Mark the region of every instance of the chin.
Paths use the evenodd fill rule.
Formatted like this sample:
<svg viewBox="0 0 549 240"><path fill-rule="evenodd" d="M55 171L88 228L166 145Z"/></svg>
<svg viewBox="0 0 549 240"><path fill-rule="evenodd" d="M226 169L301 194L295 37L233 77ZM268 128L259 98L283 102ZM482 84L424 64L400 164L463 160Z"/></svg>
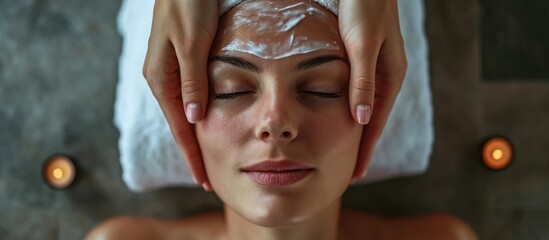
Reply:
<svg viewBox="0 0 549 240"><path fill-rule="evenodd" d="M280 228L296 226L301 224L313 218L322 210L324 205L322 201L317 201L311 202L301 194L297 195L276 193L278 194L267 194L263 192L260 196L256 196L255 200L249 202L246 206L241 205L238 210L239 214L250 222L260 226L272 228Z"/></svg>
<svg viewBox="0 0 549 240"><path fill-rule="evenodd" d="M304 222L308 219L308 214L301 212L295 212L297 211L289 212L289 211L276 208L275 209L271 209L263 207L259 207L254 209L249 209L245 214L244 218L253 223L259 226L270 228L282 228L295 226L299 225Z"/></svg>

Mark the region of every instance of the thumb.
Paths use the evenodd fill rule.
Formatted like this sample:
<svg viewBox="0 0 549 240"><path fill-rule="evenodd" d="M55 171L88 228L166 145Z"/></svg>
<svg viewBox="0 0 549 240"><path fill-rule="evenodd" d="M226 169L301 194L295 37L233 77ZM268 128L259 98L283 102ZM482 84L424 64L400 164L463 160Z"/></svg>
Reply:
<svg viewBox="0 0 549 240"><path fill-rule="evenodd" d="M351 70L349 90L350 92L349 98L351 111L356 121L361 125L365 125L369 123L373 110L374 100L376 85L375 81L376 75L376 65L380 47L379 45L372 42L359 42L355 44L345 44L353 46L352 49L348 49L348 56Z"/></svg>
<svg viewBox="0 0 549 240"><path fill-rule="evenodd" d="M210 45L206 44L209 47L203 51L192 53L183 53L176 50L177 57L179 60L181 87L182 100L186 116L189 123L195 124L202 120L204 116L205 109L207 109L208 91L208 85L207 68L209 51L208 50Z"/></svg>

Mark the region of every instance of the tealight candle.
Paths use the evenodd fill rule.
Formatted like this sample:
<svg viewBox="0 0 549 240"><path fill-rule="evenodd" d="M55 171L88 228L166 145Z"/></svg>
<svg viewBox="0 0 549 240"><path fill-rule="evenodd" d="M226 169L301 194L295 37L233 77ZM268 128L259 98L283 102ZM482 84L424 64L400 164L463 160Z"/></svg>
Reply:
<svg viewBox="0 0 549 240"><path fill-rule="evenodd" d="M70 186L74 182L76 175L76 168L74 163L71 158L65 155L53 155L46 160L42 168L44 180L46 184L55 189L64 189Z"/></svg>
<svg viewBox="0 0 549 240"><path fill-rule="evenodd" d="M488 167L495 170L499 170L503 169L509 165L512 161L513 157L513 149L511 143L506 139L502 137L495 137L490 139L484 144L482 152L482 156L484 164Z"/></svg>

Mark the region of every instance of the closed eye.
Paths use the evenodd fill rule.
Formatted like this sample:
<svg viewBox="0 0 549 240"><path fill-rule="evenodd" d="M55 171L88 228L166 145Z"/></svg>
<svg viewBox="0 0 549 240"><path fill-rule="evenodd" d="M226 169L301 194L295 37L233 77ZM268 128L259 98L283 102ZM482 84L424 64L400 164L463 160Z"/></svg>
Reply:
<svg viewBox="0 0 549 240"><path fill-rule="evenodd" d="M234 99L238 97L247 94L252 93L254 93L250 91L246 91L244 92L239 92L223 93L217 94L215 97L215 99L225 100Z"/></svg>
<svg viewBox="0 0 549 240"><path fill-rule="evenodd" d="M299 92L309 94L320 97L321 98L338 98L342 96L342 95L338 93L328 92L324 92L306 91L301 91Z"/></svg>

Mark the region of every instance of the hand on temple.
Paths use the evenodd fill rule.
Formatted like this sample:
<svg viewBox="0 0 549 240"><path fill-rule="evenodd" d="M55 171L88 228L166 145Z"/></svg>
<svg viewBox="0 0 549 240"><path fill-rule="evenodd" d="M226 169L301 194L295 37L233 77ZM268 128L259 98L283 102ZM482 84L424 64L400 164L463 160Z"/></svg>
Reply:
<svg viewBox="0 0 549 240"><path fill-rule="evenodd" d="M364 129L360 145L357 163L353 176L354 180L364 177L368 164L372 157L375 146L382 132L405 77L407 65L402 36L400 31L397 0L340 0L339 11L339 22L340 34L347 51L351 69L350 90L350 109L356 121L361 124L367 124Z"/></svg>
<svg viewBox="0 0 549 240"><path fill-rule="evenodd" d="M217 30L218 18L218 8L216 0L155 0L152 26L147 53L143 69L143 73L166 118L176 142L182 151L196 183L202 185L207 184L207 178L201 155L192 124L199 122L203 117L207 105L208 95L208 89L207 68L209 52Z"/></svg>
<svg viewBox="0 0 549 240"><path fill-rule="evenodd" d="M181 149L196 183L206 188L210 188L192 124L199 122L203 117L207 106L208 94L207 63L211 45L217 31L218 15L217 0L156 0L148 49L143 70L144 75L166 118L176 142ZM404 79L407 66L402 37L400 31L397 4L397 0L340 0L339 11L339 21L340 33L347 51L351 67L350 98L351 113L357 122L366 126L363 133L354 179L363 177L367 166L372 156L377 140L380 136Z"/></svg>

